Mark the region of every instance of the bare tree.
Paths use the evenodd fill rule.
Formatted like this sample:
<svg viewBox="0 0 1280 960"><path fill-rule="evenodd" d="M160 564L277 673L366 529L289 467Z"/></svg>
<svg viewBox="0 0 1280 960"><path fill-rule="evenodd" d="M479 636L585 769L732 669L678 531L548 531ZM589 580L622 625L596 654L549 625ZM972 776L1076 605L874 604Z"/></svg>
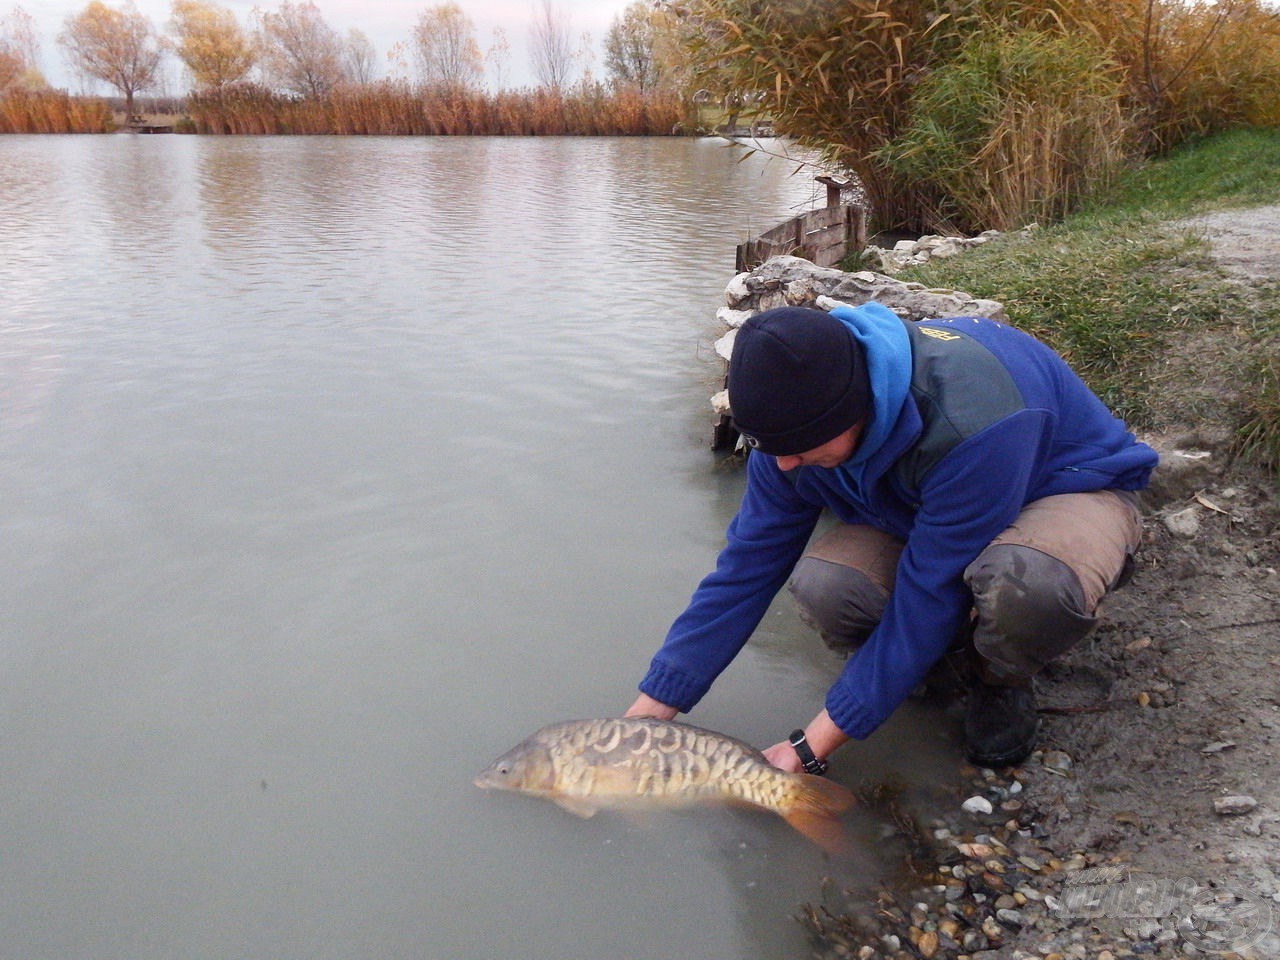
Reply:
<svg viewBox="0 0 1280 960"><path fill-rule="evenodd" d="M569 18L562 8L555 6L551 0L542 0L536 12L530 36L530 58L535 77L539 85L557 91L564 90L573 66L574 56L569 29Z"/></svg>
<svg viewBox="0 0 1280 960"><path fill-rule="evenodd" d="M364 32L356 28L351 28L348 32L345 50L347 78L352 82L359 84L370 84L375 79L377 55L373 43Z"/></svg>
<svg viewBox="0 0 1280 960"><path fill-rule="evenodd" d="M260 13L260 32L262 47L262 65L273 83L303 97L320 98L346 78L342 39L325 21L314 3L307 0L297 3L285 0L275 12Z"/></svg>
<svg viewBox="0 0 1280 960"><path fill-rule="evenodd" d="M79 14L68 17L58 38L73 66L86 76L106 82L121 92L126 99L126 117L133 117L135 94L154 85L163 53L158 36L149 19L139 13L130 0L123 10L112 9L98 0L92 0Z"/></svg>
<svg viewBox="0 0 1280 960"><path fill-rule="evenodd" d="M196 89L216 89L243 79L257 62L257 48L252 36L238 24L232 11L203 0L172 0L170 30L174 37L173 50L188 69Z"/></svg>
<svg viewBox="0 0 1280 960"><path fill-rule="evenodd" d="M505 89L508 81L511 56L510 46L505 31L502 27L495 27L492 33L492 42L484 57L492 70L495 88L500 91Z"/></svg>
<svg viewBox="0 0 1280 960"><path fill-rule="evenodd" d="M457 4L451 1L424 10L413 29L414 53L422 83L432 87L470 87L476 85L483 75L483 62L479 47L474 37L474 25Z"/></svg>

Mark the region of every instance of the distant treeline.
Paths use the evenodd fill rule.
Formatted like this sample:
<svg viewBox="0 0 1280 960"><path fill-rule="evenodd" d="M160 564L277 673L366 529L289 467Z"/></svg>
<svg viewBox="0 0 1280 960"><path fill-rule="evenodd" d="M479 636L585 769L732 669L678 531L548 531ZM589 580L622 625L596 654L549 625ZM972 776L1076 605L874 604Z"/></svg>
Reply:
<svg viewBox="0 0 1280 960"><path fill-rule="evenodd" d="M672 91L639 92L633 89L611 89L601 84L580 84L563 93L540 88L492 93L466 88L424 90L401 82L342 85L320 97L304 98L275 92L257 84L235 84L216 91L195 92L184 99L136 106L179 116L177 130L207 134L464 135L511 135L663 136L698 133L697 109ZM0 100L0 133L99 133L118 129L110 99L72 96L62 91L12 91Z"/></svg>

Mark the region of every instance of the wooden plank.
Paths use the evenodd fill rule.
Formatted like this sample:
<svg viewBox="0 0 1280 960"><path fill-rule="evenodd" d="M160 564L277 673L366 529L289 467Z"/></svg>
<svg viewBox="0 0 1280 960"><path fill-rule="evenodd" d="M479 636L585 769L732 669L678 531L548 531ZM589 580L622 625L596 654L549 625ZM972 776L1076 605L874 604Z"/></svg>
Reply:
<svg viewBox="0 0 1280 960"><path fill-rule="evenodd" d="M806 242L822 244L847 241L848 233L845 224L841 223L834 226L826 227L820 230L809 233L806 238Z"/></svg>
<svg viewBox="0 0 1280 960"><path fill-rule="evenodd" d="M810 211L779 224L755 238L736 247L736 264L738 272L748 271L774 256L791 254L804 257L823 266L833 266L849 253L864 249L866 244L866 211L860 206L851 204L839 207L828 207Z"/></svg>
<svg viewBox="0 0 1280 960"><path fill-rule="evenodd" d="M804 215L808 230L815 230L824 229L843 223L846 218L845 208L832 208L828 207L814 210Z"/></svg>

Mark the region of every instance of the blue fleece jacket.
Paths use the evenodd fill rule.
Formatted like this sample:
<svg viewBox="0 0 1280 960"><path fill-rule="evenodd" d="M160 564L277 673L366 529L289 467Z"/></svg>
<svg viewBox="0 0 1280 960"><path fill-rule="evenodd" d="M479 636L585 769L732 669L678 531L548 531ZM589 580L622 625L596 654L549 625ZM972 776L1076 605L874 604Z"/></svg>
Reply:
<svg viewBox="0 0 1280 960"><path fill-rule="evenodd" d="M833 309L865 350L874 409L851 459L835 468L805 466L783 473L772 456L753 454L748 459L746 489L714 571L703 580L652 661L640 691L683 711L691 709L745 644L803 552L824 508L844 522L874 525L905 540L891 600L878 627L850 659L827 695L826 707L834 722L850 737L865 738L890 715L958 636L973 600L963 581L963 570L1032 501L1055 494L1103 489L1135 490L1144 487L1157 458L1153 450L1137 441L1054 351L1012 327L989 319L963 318L907 323L879 304Z"/></svg>

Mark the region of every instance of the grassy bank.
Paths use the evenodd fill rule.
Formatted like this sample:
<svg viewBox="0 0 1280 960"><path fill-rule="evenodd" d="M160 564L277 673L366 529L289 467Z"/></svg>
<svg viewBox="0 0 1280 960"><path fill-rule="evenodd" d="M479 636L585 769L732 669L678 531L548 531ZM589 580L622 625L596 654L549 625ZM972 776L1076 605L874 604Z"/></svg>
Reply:
<svg viewBox="0 0 1280 960"><path fill-rule="evenodd" d="M1173 225L1175 221L1214 211L1280 203L1280 130L1240 130L1189 144L1166 157L1130 171L1105 197L1056 225L902 273L902 278L1000 300L1014 323L1056 346L1115 411L1137 427L1156 428L1213 420L1226 423L1234 435L1237 452L1280 471L1280 281L1242 283L1227 276L1210 257L1207 242L1199 231Z"/></svg>

